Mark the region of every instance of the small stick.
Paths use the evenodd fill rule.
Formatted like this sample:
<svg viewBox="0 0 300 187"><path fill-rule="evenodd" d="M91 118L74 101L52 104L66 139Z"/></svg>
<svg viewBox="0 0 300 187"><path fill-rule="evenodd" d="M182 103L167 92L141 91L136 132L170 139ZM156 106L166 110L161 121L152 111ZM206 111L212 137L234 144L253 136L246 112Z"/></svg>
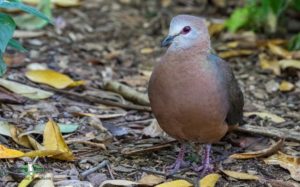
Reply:
<svg viewBox="0 0 300 187"><path fill-rule="evenodd" d="M95 103L111 106L118 107L126 109L136 110L145 111L151 112L151 108L147 106L136 105L132 104L125 104L107 100L101 98L93 97L95 96L84 95L69 91L63 90L58 89L50 87L51 86L42 85L38 88L35 86L30 85L32 86L30 87L36 88L38 89L42 88L46 90L62 94L72 98L74 98L77 100L86 100L90 102ZM13 80L16 82L20 82L19 83L23 84L25 83L17 81Z"/></svg>
<svg viewBox="0 0 300 187"><path fill-rule="evenodd" d="M75 140L67 141L66 142L67 144L78 143L84 144L87 145L98 148L106 150L106 148L105 144L101 143L97 143L89 141L83 140L79 140L73 139Z"/></svg>
<svg viewBox="0 0 300 187"><path fill-rule="evenodd" d="M107 168L109 172L111 179L115 180L115 178L113 174L113 171L109 163L107 163Z"/></svg>
<svg viewBox="0 0 300 187"><path fill-rule="evenodd" d="M264 127L249 125L244 125L233 129L233 130L237 132L242 132L256 135L260 135L275 138L275 137L278 138L284 139L289 141L293 141L300 142L300 133L293 131L285 129L279 129L271 127Z"/></svg>
<svg viewBox="0 0 300 187"><path fill-rule="evenodd" d="M115 92L123 96L124 98L129 100L135 103L145 106L149 106L150 104L150 102L147 94L146 94L139 92L132 88L126 85L116 81L108 81L104 86L104 88L110 91Z"/></svg>
<svg viewBox="0 0 300 187"><path fill-rule="evenodd" d="M80 174L81 177L84 178L90 174L98 170L99 169L103 168L104 167L108 165L106 164L110 163L106 160L103 161L99 164L96 166L92 168L87 170Z"/></svg>
<svg viewBox="0 0 300 187"><path fill-rule="evenodd" d="M125 104L112 101L106 100L92 96L79 94L74 92L52 88L47 86L41 86L45 89L49 91L53 91L67 96L70 97L82 100L86 100L90 102L95 103L111 106L134 110L146 111L150 112L151 110L151 108L147 106L136 105L132 104Z"/></svg>

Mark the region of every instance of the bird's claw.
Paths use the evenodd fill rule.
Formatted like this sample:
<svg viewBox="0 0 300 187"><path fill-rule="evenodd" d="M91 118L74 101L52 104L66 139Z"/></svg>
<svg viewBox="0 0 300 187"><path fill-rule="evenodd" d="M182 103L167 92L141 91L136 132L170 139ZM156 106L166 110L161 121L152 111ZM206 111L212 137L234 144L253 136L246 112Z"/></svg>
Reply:
<svg viewBox="0 0 300 187"><path fill-rule="evenodd" d="M166 173L168 176L171 175L175 174L176 173L181 169L183 168L187 168L190 164L189 162L186 162L182 160L176 160L174 163L169 166L167 166L165 167Z"/></svg>

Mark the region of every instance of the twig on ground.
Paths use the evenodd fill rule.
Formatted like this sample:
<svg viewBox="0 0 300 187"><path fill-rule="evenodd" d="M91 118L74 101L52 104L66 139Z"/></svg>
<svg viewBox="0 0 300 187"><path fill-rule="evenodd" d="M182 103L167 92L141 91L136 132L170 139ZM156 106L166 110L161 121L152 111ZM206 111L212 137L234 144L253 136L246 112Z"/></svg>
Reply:
<svg viewBox="0 0 300 187"><path fill-rule="evenodd" d="M165 148L170 147L173 145L171 144L175 142L176 141L170 141L168 142L156 145L155 145L149 147L143 148L132 150L124 149L120 152L123 152L121 153L127 156L130 156L138 154L142 154L142 153L144 154L148 152L152 152Z"/></svg>
<svg viewBox="0 0 300 187"><path fill-rule="evenodd" d="M289 141L293 141L300 142L300 133L298 133L298 132L285 129L281 129L272 127L264 127L249 125L244 125L234 129L234 131L238 132L242 132L256 135L260 135L275 138L281 138Z"/></svg>
<svg viewBox="0 0 300 187"><path fill-rule="evenodd" d="M109 164L108 160L105 160L101 162L101 163L94 167L85 171L80 174L81 177L84 178L90 174L98 170L99 169L103 168L103 167L107 166L108 162Z"/></svg>
<svg viewBox="0 0 300 187"><path fill-rule="evenodd" d="M108 164L106 165L111 178L112 179L114 180L115 178L113 174L113 170L110 165L110 163L106 163Z"/></svg>
<svg viewBox="0 0 300 187"><path fill-rule="evenodd" d="M59 93L65 95L69 97L76 98L76 100L83 100L91 102L110 106L118 107L126 109L138 110L143 111L151 111L151 108L147 106L143 106L131 104L125 104L107 100L102 99L97 97L86 95L84 95L70 91L62 90L57 89L46 86L41 86L45 89L49 91L53 91L57 93Z"/></svg>
<svg viewBox="0 0 300 187"><path fill-rule="evenodd" d="M137 91L134 89L126 85L116 81L108 81L105 85L104 87L105 89L110 91L115 92L123 96L124 98L129 100L135 103L140 104L145 106L149 106L150 104L149 100L148 95Z"/></svg>
<svg viewBox="0 0 300 187"><path fill-rule="evenodd" d="M98 148L106 150L106 148L105 144L101 143L97 143L89 141L83 140L74 140L76 139L70 141L66 141L67 144L78 143L84 144L87 145Z"/></svg>

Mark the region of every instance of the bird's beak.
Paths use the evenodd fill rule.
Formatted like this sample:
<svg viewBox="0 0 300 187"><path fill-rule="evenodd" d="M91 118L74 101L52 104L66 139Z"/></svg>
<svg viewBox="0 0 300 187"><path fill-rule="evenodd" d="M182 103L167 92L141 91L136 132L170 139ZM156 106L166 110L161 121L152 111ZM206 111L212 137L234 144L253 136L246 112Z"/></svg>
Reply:
<svg viewBox="0 0 300 187"><path fill-rule="evenodd" d="M170 35L166 37L161 43L161 47L167 47L171 45L174 39L177 35Z"/></svg>

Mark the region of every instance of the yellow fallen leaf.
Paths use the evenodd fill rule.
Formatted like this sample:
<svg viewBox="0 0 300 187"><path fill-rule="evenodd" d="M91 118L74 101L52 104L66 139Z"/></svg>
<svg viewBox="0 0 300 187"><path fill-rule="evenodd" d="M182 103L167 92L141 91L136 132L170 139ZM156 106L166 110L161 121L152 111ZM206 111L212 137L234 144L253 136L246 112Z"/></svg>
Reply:
<svg viewBox="0 0 300 187"><path fill-rule="evenodd" d="M275 43L268 42L267 47L268 45L268 47L271 52L272 53L283 58L287 59L291 59L292 57L292 53L283 48L279 46L274 44Z"/></svg>
<svg viewBox="0 0 300 187"><path fill-rule="evenodd" d="M190 187L194 186L190 183L184 180L175 180L173 181L172 181L160 184L155 186L156 187Z"/></svg>
<svg viewBox="0 0 300 187"><path fill-rule="evenodd" d="M17 150L11 149L8 148L3 145L0 144L0 159L15 158L21 157L25 154L22 152Z"/></svg>
<svg viewBox="0 0 300 187"><path fill-rule="evenodd" d="M9 125L10 129L11 138L17 143L25 147L30 148L37 150L42 148L42 144L41 146L34 138L29 135L25 135L21 136L19 135L23 132L19 129L15 127L17 126L13 125Z"/></svg>
<svg viewBox="0 0 300 187"><path fill-rule="evenodd" d="M26 77L32 81L34 82L41 83L49 85L58 89L63 89L75 83L74 82L69 76L68 76L52 70L47 69L49 70L33 70L26 72Z"/></svg>
<svg viewBox="0 0 300 187"><path fill-rule="evenodd" d="M37 175L29 175L25 176L25 178L19 183L18 187L26 187L30 185L33 180L37 178Z"/></svg>
<svg viewBox="0 0 300 187"><path fill-rule="evenodd" d="M267 118L274 122L275 123L280 123L285 122L285 119L274 114L266 112L245 112L244 115L245 116L247 117L255 115L259 117L264 119Z"/></svg>
<svg viewBox="0 0 300 187"><path fill-rule="evenodd" d="M276 152L282 147L283 143L283 139L280 139L279 141L267 148L262 150L251 152L241 153L237 153L230 156L230 158L239 159L245 159L256 158L266 156L268 156Z"/></svg>
<svg viewBox="0 0 300 187"><path fill-rule="evenodd" d="M71 88L73 87L76 87L81 86L86 84L87 83L83 80L79 80L81 81L75 81L69 85L67 86Z"/></svg>
<svg viewBox="0 0 300 187"><path fill-rule="evenodd" d="M209 24L208 28L210 36L216 35L217 34L223 31L225 27L224 23L212 23L210 24Z"/></svg>
<svg viewBox="0 0 300 187"><path fill-rule="evenodd" d="M291 91L294 87L295 86L291 83L287 81L282 81L280 84L279 89L280 91L285 92Z"/></svg>
<svg viewBox="0 0 300 187"><path fill-rule="evenodd" d="M211 174L210 174L206 176L199 181L199 186L202 187L214 187L221 176L219 174L213 173Z"/></svg>
<svg viewBox="0 0 300 187"><path fill-rule="evenodd" d="M287 169L290 173L292 178L297 181L300 181L300 157L293 156L285 154L279 151L278 153L271 156L263 160L267 164L275 165L279 165L283 168Z"/></svg>
<svg viewBox="0 0 300 187"><path fill-rule="evenodd" d="M30 158L39 157L50 157L58 155L64 153L58 150L33 150L35 151L26 152L24 155L24 157L32 157Z"/></svg>
<svg viewBox="0 0 300 187"><path fill-rule="evenodd" d="M264 70L269 70L274 71L272 72L276 75L280 75L280 66L278 61L276 60L267 59L269 58L263 53L259 55L259 61L260 67Z"/></svg>
<svg viewBox="0 0 300 187"><path fill-rule="evenodd" d="M253 54L254 52L253 50L241 49L235 49L231 50L222 52L220 52L218 54L220 57L225 59L228 58L240 56L245 56Z"/></svg>
<svg viewBox="0 0 300 187"><path fill-rule="evenodd" d="M300 60L294 60L290 59L292 60L280 60L279 63L280 67L283 69L289 68L300 69Z"/></svg>
<svg viewBox="0 0 300 187"><path fill-rule="evenodd" d="M223 173L230 177L241 180L259 180L259 177L257 176L242 172L238 172L229 170L221 170Z"/></svg>
<svg viewBox="0 0 300 187"><path fill-rule="evenodd" d="M75 159L74 155L73 154L65 142L60 131L58 126L55 122L50 119L47 123L44 130L44 140L43 144L44 144L46 150L56 150L60 152L62 152L61 153L51 157L53 158L63 160L71 161Z"/></svg>

